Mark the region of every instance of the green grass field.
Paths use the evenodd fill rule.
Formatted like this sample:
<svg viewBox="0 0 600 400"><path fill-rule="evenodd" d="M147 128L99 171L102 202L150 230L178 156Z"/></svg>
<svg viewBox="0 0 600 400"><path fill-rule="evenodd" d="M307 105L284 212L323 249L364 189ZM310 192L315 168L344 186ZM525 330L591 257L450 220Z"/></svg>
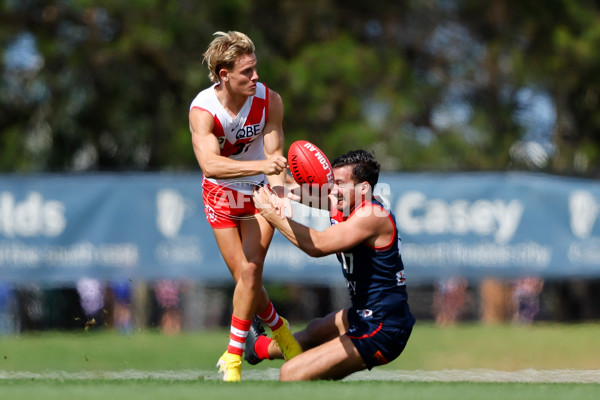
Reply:
<svg viewBox="0 0 600 400"><path fill-rule="evenodd" d="M186 333L176 336L166 336L154 331L144 331L125 336L109 331L56 333L56 332L0 337L0 398L17 399L45 398L126 399L168 398L173 399L212 399L241 397L251 400L274 396L279 399L297 399L366 398L370 400L395 398L440 399L595 399L600 397L600 324L563 325L553 324L524 327L466 324L448 328L439 328L427 323L418 323L403 355L389 365L356 374L341 382L318 382L284 383L276 382L281 361L264 362L256 366L244 365L242 384L227 384L219 381L214 365L225 347L228 335L225 330Z"/></svg>

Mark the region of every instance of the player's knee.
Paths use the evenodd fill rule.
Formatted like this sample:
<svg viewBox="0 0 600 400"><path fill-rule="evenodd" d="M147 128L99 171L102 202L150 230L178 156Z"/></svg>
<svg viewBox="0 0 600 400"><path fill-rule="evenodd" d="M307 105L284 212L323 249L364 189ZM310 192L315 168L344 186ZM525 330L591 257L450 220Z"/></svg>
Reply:
<svg viewBox="0 0 600 400"><path fill-rule="evenodd" d="M316 319L309 322L305 329L301 331L296 333L297 339L299 343L301 343L303 350L313 347L321 343L322 340L324 339L321 334L322 332L320 328L320 319Z"/></svg>
<svg viewBox="0 0 600 400"><path fill-rule="evenodd" d="M261 276L259 275L262 274L263 264L258 262L253 261L249 261L244 263L243 262L242 271L245 275L257 276Z"/></svg>
<svg viewBox="0 0 600 400"><path fill-rule="evenodd" d="M288 361L282 365L280 372L280 381L297 381L302 380L298 373L299 371L298 366L294 366L294 363Z"/></svg>
<svg viewBox="0 0 600 400"><path fill-rule="evenodd" d="M258 291L262 290L262 265L252 262L244 263L241 274L241 278L246 286Z"/></svg>
<svg viewBox="0 0 600 400"><path fill-rule="evenodd" d="M309 322L305 329L301 332L303 333L302 338L303 342L308 343L310 347L312 347L325 342L341 335L341 333L338 329L333 318L329 316L322 318L317 318Z"/></svg>

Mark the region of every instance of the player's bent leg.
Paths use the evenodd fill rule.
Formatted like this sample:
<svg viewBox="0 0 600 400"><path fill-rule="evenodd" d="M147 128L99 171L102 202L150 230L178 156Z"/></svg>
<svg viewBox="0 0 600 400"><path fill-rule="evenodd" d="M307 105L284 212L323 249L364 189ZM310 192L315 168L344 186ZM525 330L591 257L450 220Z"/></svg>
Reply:
<svg viewBox="0 0 600 400"><path fill-rule="evenodd" d="M343 321L343 314L344 310L328 314L327 316L310 321L306 328L293 334L294 337L303 351L310 349L326 342L343 334L348 329L339 321ZM282 352L276 341L267 337L259 318L255 318L253 322L247 338L244 353L244 357L249 364L254 365L265 359L284 359Z"/></svg>
<svg viewBox="0 0 600 400"><path fill-rule="evenodd" d="M347 310L341 310L329 314L324 317L311 320L308 324L306 328L300 331L293 333L293 335L303 351L305 351L322 344L347 332ZM262 359L284 359L282 353L276 341L272 340L268 345L268 357L263 355Z"/></svg>
<svg viewBox="0 0 600 400"><path fill-rule="evenodd" d="M257 295L255 305L255 309L260 317L271 329L273 333L273 338L278 344L283 354L284 358L290 359L301 353L302 349L293 336L286 320L279 316L276 312L274 308L262 286L262 263L266 255L266 250L270 243L274 232L272 226L260 214L256 214L254 219L243 221L241 225L242 238L249 238L244 243L244 251L249 263L260 263L260 275L257 273L253 275L256 284L260 282L262 293ZM246 274L247 272L243 270L241 280L250 279Z"/></svg>
<svg viewBox="0 0 600 400"><path fill-rule="evenodd" d="M328 341L345 333L347 330L348 325L346 316L347 310L340 310L329 314L324 317L311 320L308 324L305 329L294 334L294 335L305 351Z"/></svg>
<svg viewBox="0 0 600 400"><path fill-rule="evenodd" d="M280 381L294 381L328 379L341 379L355 372L365 369L366 365L352 342L345 334L336 338L303 353L291 360L286 362L281 368L280 377Z"/></svg>

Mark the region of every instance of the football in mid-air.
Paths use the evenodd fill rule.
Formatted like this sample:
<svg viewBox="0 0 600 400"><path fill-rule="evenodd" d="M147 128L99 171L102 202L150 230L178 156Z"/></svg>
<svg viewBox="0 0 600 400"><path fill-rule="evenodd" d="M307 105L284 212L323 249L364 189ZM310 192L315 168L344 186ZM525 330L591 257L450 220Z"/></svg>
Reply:
<svg viewBox="0 0 600 400"><path fill-rule="evenodd" d="M295 181L299 184L307 184L321 186L332 184L334 182L332 166L326 156L316 145L304 140L300 140L292 143L288 151L288 162L291 173Z"/></svg>

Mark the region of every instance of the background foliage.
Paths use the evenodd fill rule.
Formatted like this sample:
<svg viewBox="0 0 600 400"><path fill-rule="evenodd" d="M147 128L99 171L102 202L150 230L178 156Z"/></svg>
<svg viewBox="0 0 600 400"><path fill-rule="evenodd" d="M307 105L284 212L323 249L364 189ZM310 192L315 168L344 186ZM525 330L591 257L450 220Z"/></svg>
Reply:
<svg viewBox="0 0 600 400"><path fill-rule="evenodd" d="M389 171L535 170L552 173L595 177L600 175L600 114L597 110L600 97L600 52L600 14L596 2L583 0L520 1L496 0L485 2L469 0L395 1L366 2L353 0L222 0L214 2L185 0L102 1L82 0L1 0L0 5L0 42L2 53L0 88L0 172L131 170L198 170L191 147L187 116L188 107L195 94L210 84L201 55L216 30L239 30L249 34L257 46L260 79L282 95L287 110L284 125L287 145L298 138L313 141L332 157L352 148L362 147L374 151Z"/></svg>

